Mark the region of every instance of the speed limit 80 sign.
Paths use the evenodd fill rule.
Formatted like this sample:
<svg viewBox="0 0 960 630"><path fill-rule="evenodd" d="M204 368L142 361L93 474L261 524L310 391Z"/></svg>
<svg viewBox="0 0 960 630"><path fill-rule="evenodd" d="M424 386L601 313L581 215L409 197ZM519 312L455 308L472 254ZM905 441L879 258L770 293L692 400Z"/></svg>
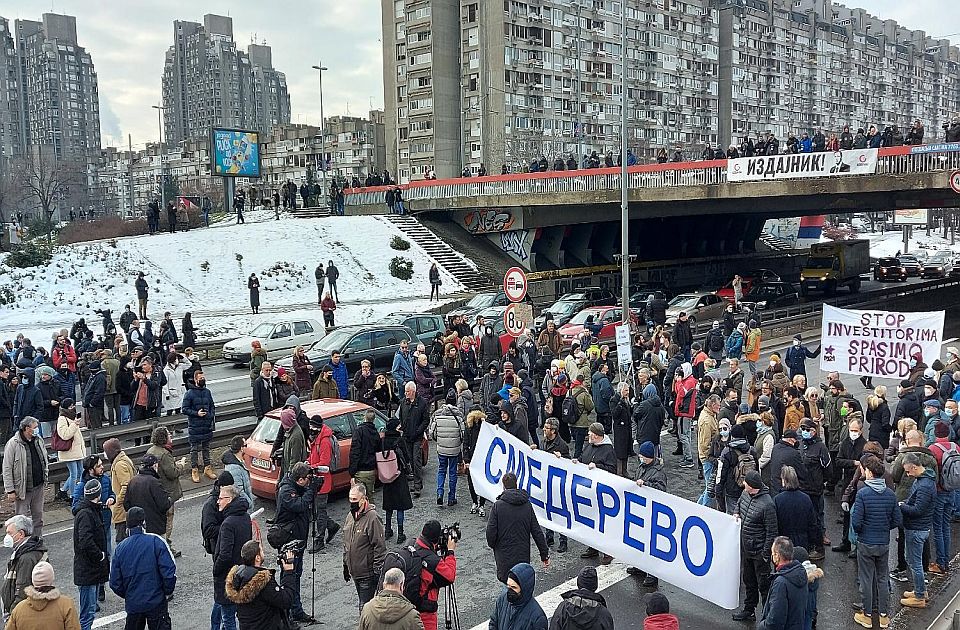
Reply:
<svg viewBox="0 0 960 630"><path fill-rule="evenodd" d="M505 330L509 335L515 338L522 336L532 321L532 308L529 304L523 303L512 303L505 309L503 317Z"/></svg>

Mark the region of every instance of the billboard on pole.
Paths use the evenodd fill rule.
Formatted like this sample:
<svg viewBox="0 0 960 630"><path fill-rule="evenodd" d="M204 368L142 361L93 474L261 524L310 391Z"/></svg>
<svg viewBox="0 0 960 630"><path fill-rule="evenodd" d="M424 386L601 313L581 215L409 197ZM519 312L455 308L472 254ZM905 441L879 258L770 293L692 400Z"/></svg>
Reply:
<svg viewBox="0 0 960 630"><path fill-rule="evenodd" d="M261 161L258 132L233 129L226 129L214 128L211 132L211 173L216 176L229 177L242 177L259 178L261 174Z"/></svg>

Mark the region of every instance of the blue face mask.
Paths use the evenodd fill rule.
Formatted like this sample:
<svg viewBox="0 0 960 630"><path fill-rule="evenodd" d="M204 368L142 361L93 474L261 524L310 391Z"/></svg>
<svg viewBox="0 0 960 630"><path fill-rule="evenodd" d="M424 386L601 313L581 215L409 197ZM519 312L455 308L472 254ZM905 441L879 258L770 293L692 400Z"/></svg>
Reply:
<svg viewBox="0 0 960 630"><path fill-rule="evenodd" d="M729 436L730 432L729 430L720 429L720 435L725 438Z"/></svg>
<svg viewBox="0 0 960 630"><path fill-rule="evenodd" d="M940 412L940 414L941 418L948 421L952 421L954 417L954 416L950 414L949 410L944 410Z"/></svg>
<svg viewBox="0 0 960 630"><path fill-rule="evenodd" d="M762 421L758 421L757 420L756 425L757 430L762 430L764 427L765 426L763 422Z"/></svg>
<svg viewBox="0 0 960 630"><path fill-rule="evenodd" d="M808 431L801 431L801 437L804 439L811 439L813 435L812 432Z"/></svg>

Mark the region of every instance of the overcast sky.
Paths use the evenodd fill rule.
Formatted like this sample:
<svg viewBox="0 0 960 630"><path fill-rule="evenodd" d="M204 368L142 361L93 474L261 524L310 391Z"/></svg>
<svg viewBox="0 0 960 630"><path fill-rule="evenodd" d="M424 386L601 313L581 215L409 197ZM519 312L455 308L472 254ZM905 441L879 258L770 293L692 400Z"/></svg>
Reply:
<svg viewBox="0 0 960 630"><path fill-rule="evenodd" d="M190 2L183 0L52 0L48 3L35 0L4 0L0 14L10 19L40 19L41 13L50 11L78 16L78 42L91 53L99 79L103 145L126 145L128 132L137 146L157 138L156 112L149 107L159 102L164 53L173 40L173 19L201 22L206 13L232 16L235 41L244 49L254 36L259 44L264 40L273 48L273 66L286 74L292 104L292 122L319 123L318 85L316 72L309 68L320 59L330 70L324 74L324 112L327 116L341 114L365 116L370 107L383 108L379 0L284 0L277 2L203 0ZM874 14L939 37L960 31L960 19L955 0L866 0L844 3L850 6L863 6Z"/></svg>

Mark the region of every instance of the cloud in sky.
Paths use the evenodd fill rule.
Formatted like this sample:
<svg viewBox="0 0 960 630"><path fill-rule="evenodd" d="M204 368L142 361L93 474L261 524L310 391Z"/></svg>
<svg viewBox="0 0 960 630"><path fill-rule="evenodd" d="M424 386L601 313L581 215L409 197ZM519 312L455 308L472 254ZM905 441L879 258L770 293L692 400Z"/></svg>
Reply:
<svg viewBox="0 0 960 630"><path fill-rule="evenodd" d="M348 114L365 116L370 107L383 108L380 0L286 0L277 3L211 1L198 3L181 0L139 0L127 4L116 0L55 0L52 10L76 16L79 43L91 53L99 78L103 144L125 146L130 133L136 146L157 139L156 112L149 107L159 102L164 55L173 40L173 20L200 21L206 13L232 16L235 40L242 49L255 38L272 46L274 67L286 74L292 107L292 122L319 123L318 78L310 66L321 60L330 70L324 74L324 115ZM956 16L955 0L872 0L859 3L872 13L935 36L953 35L952 40L959 41L960 21ZM42 13L51 9L33 0L6 0L0 14L9 19L39 19Z"/></svg>

